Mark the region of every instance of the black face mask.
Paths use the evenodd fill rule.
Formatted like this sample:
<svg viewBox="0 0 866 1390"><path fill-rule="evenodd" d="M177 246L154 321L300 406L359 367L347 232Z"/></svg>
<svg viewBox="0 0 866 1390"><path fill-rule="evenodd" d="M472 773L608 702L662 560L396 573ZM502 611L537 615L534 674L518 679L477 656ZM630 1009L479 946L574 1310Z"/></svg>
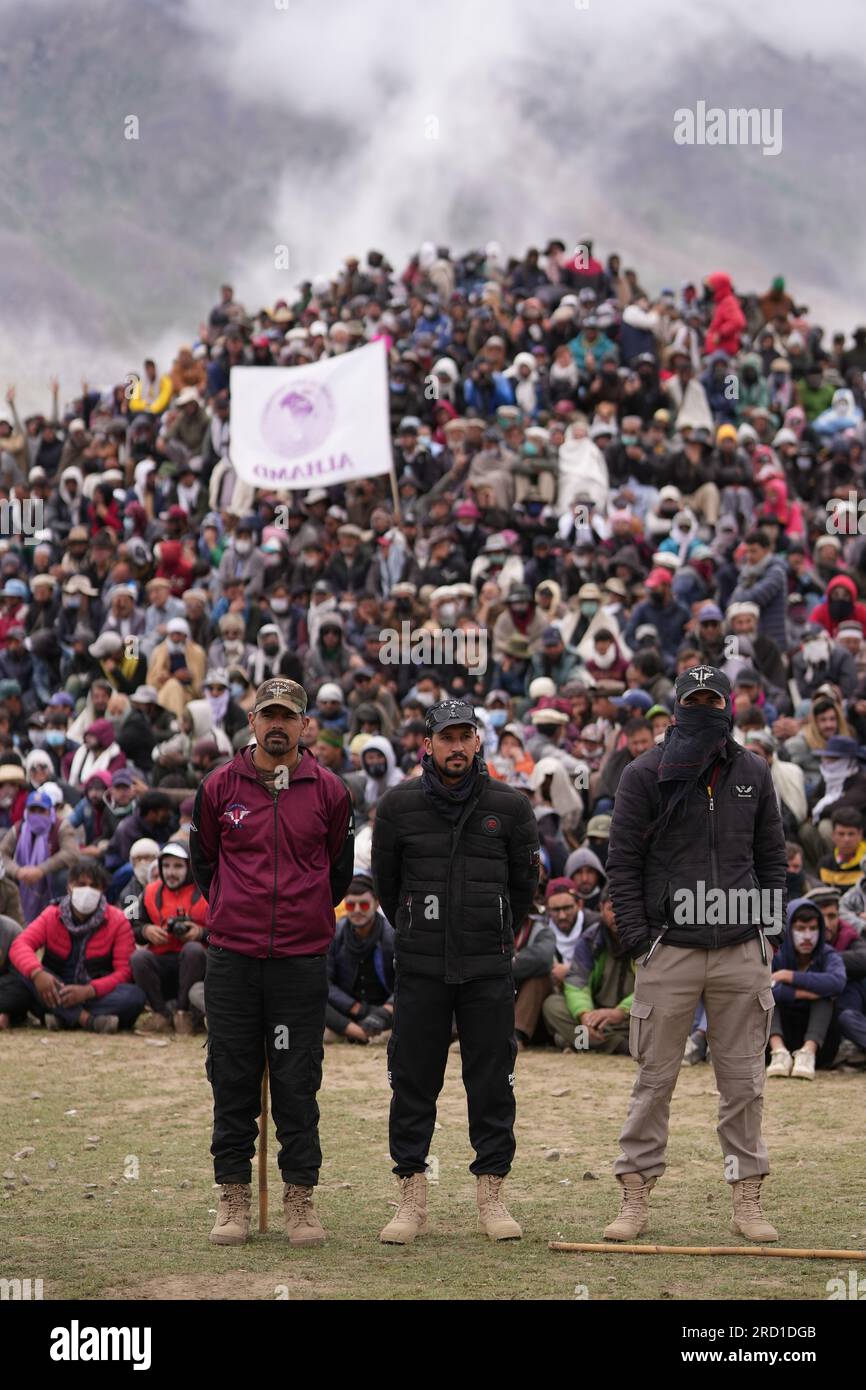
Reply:
<svg viewBox="0 0 866 1390"><path fill-rule="evenodd" d="M849 597L843 598L832 598L828 600L828 611L831 619L837 622L847 617L851 612L853 608L853 600Z"/></svg>
<svg viewBox="0 0 866 1390"><path fill-rule="evenodd" d="M659 607L663 606L665 598L664 591L655 589L650 592L649 597L650 601L654 606Z"/></svg>
<svg viewBox="0 0 866 1390"><path fill-rule="evenodd" d="M264 644L263 649L266 655L273 657L279 654L279 643L267 643L269 644Z"/></svg>
<svg viewBox="0 0 866 1390"><path fill-rule="evenodd" d="M789 901L803 895L805 891L805 874L802 869L797 873L791 873L789 870L786 874L786 886Z"/></svg>
<svg viewBox="0 0 866 1390"><path fill-rule="evenodd" d="M387 770L387 764L384 760L380 762L365 762L365 769L369 776L375 780L381 780L386 776Z"/></svg>

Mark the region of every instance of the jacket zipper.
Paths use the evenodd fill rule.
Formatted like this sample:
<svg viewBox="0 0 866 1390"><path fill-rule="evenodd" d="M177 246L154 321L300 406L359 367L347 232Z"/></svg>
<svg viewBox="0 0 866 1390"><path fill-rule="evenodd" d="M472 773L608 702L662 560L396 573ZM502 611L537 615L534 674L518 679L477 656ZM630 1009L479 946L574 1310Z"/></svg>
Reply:
<svg viewBox="0 0 866 1390"><path fill-rule="evenodd" d="M411 936L412 924L412 898L410 893L407 897L407 907L408 911L407 930L406 935L407 937Z"/></svg>
<svg viewBox="0 0 866 1390"><path fill-rule="evenodd" d="M711 888L719 887L719 879L717 851L715 810L713 786L708 783L707 788L709 812L709 835L710 861L712 881ZM717 950L720 945L720 931L717 923L714 930L714 945Z"/></svg>
<svg viewBox="0 0 866 1390"><path fill-rule="evenodd" d="M445 887L443 920L445 924L445 933L443 942L446 977L447 978L448 941L447 927L449 910L449 887L452 876L452 867L459 840L459 835L481 798L484 788L481 787L464 810L457 825L452 827L452 839ZM462 957L460 957L461 963L461 969L457 971L458 977L462 970Z"/></svg>
<svg viewBox="0 0 866 1390"><path fill-rule="evenodd" d="M500 929L500 945L501 953L505 955L504 926L504 917L503 900L500 894L499 899Z"/></svg>
<svg viewBox="0 0 866 1390"><path fill-rule="evenodd" d="M273 794L274 822L274 873L273 884L272 917L270 938L269 957L273 957L277 893L278 871L277 867L278 849L278 815L277 802L278 794L275 790Z"/></svg>

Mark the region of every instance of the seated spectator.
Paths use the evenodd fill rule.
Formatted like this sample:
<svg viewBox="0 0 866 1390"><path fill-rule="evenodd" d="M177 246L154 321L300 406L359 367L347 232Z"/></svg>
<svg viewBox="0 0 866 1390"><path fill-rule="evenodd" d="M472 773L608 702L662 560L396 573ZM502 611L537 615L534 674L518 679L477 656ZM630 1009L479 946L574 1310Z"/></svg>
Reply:
<svg viewBox="0 0 866 1390"><path fill-rule="evenodd" d="M118 745L127 758L144 773L150 773L154 746L170 736L174 722L172 714L158 703L158 693L153 686L141 685L130 696L131 709L121 726L117 736Z"/></svg>
<svg viewBox="0 0 866 1390"><path fill-rule="evenodd" d="M104 853L116 823L112 820L109 827L109 815L105 802L106 793L111 786L111 775L105 770L90 774L84 786L84 793L74 807L69 817L69 824L79 836L79 855L100 857Z"/></svg>
<svg viewBox="0 0 866 1390"><path fill-rule="evenodd" d="M611 752L602 764L595 791L594 814L608 814L612 812L617 788L625 767L632 761L653 747L654 741L651 726L643 716L635 716L628 719L622 728L625 741L623 748Z"/></svg>
<svg viewBox="0 0 866 1390"><path fill-rule="evenodd" d="M0 978L0 1030L22 1022L30 1011L52 1029L80 1028L97 1033L115 1033L120 1028L131 1029L144 1005L144 994L132 983L130 960L134 945L132 930L123 912L105 902L106 873L98 862L82 859L73 864L68 877L68 891L34 920L14 939L8 954L14 971ZM44 950L41 962L35 952Z"/></svg>
<svg viewBox="0 0 866 1390"><path fill-rule="evenodd" d="M518 1049L522 1051L535 1039L538 1032L542 1006L553 987L551 977L556 955L556 947L553 929L543 913L530 915L515 931L512 972L516 990L515 1009L515 1033Z"/></svg>
<svg viewBox="0 0 866 1390"><path fill-rule="evenodd" d="M486 762L490 776L496 780L504 780L510 785L524 789L529 787L535 765L534 761L525 748L524 732L518 723L509 723L499 730L497 752Z"/></svg>
<svg viewBox="0 0 866 1390"><path fill-rule="evenodd" d="M61 888L63 871L68 869L78 857L78 847L74 831L67 820L58 819L52 799L45 790L31 791L26 800L24 818L6 832L0 844L6 874L17 884L25 922L30 923L41 914Z"/></svg>
<svg viewBox="0 0 866 1390"><path fill-rule="evenodd" d="M577 942L568 972L564 975L562 992L552 993L545 1001L543 1007L544 1022L560 1049L590 1050L614 1054L629 1052L630 1013L635 981L633 966L628 953L620 943L613 906L609 893L605 890L601 902L601 919L582 932Z"/></svg>
<svg viewBox="0 0 866 1390"><path fill-rule="evenodd" d="M554 960L550 974L551 989L561 993L563 982L569 971L577 943L583 930L599 921L597 914L585 912L580 903L579 896L572 880L562 876L550 878L545 889L544 902L547 919L554 935Z"/></svg>
<svg viewBox="0 0 866 1390"><path fill-rule="evenodd" d="M105 868L110 872L128 863L132 843L142 838L152 838L161 846L165 844L171 835L174 825L172 801L167 795L157 790L147 790L138 800L135 810L119 824L105 853Z"/></svg>
<svg viewBox="0 0 866 1390"><path fill-rule="evenodd" d="M0 917L13 920L22 927L25 925L19 889L17 884L11 876L7 875L5 861L0 855Z"/></svg>
<svg viewBox="0 0 866 1390"><path fill-rule="evenodd" d="M192 985L204 979L207 961L205 946L206 940L207 903L191 878L189 849L176 841L163 846L158 858L158 877L144 886L139 913L132 926L139 948L132 954L131 965L133 978L145 996L150 1012L142 1022L140 1031L151 1033L174 1031L183 1036L195 1031L189 1005L189 992Z"/></svg>
<svg viewBox="0 0 866 1390"><path fill-rule="evenodd" d="M866 853L866 842L863 837L863 822L861 814L857 811L844 806L832 812L831 821L831 837L833 850L819 861L818 870L822 883L845 889L855 886L860 878L860 861Z"/></svg>
<svg viewBox="0 0 866 1390"><path fill-rule="evenodd" d="M576 849L565 863L564 875L573 881L584 908L594 912L598 911L607 883L607 875L600 860L590 847Z"/></svg>
<svg viewBox="0 0 866 1390"><path fill-rule="evenodd" d="M769 1037L770 1058L766 1076L814 1079L816 1068L831 1067L839 1045L840 1035L834 1004L846 985L845 967L840 956L826 941L823 915L817 906L807 899L797 899L788 905L786 930L773 960L772 989L775 1002Z"/></svg>
<svg viewBox="0 0 866 1390"><path fill-rule="evenodd" d="M159 861L160 847L155 840L143 838L133 843L130 850L130 864L132 873L122 897L123 910L132 924L140 921L143 909L143 896L146 886L159 879Z"/></svg>
<svg viewBox="0 0 866 1390"><path fill-rule="evenodd" d="M10 971L9 952L12 943L23 930L23 923L19 920L6 915L0 914L0 979Z"/></svg>
<svg viewBox="0 0 866 1390"><path fill-rule="evenodd" d="M327 960L328 985L325 1042L345 1041L366 1044L392 1029L394 978L394 931L382 913L369 875L355 873L343 902L345 913L330 944Z"/></svg>
<svg viewBox="0 0 866 1390"><path fill-rule="evenodd" d="M828 694L821 692L812 699L806 721L797 733L786 737L784 746L787 757L803 771L808 797L812 798L821 785L821 771L820 754L825 748L830 737L837 735L850 736L850 730L846 721L841 703Z"/></svg>
<svg viewBox="0 0 866 1390"><path fill-rule="evenodd" d="M866 1065L866 918L862 910L866 903L863 888L866 879L861 879L859 884L849 890L841 897L838 889L821 885L806 893L807 899L816 903L824 915L826 939L840 955L845 969L847 984L837 1000L839 1030L842 1038L835 1065ZM866 857L860 867L866 871Z"/></svg>

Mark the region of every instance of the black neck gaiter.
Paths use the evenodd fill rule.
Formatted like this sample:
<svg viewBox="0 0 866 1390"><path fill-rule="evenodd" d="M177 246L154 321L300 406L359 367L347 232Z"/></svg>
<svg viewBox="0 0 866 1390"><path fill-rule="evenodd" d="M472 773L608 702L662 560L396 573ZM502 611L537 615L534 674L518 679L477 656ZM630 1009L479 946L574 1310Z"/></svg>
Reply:
<svg viewBox="0 0 866 1390"><path fill-rule="evenodd" d="M466 802L475 790L480 773L479 759L477 754L466 773L459 781L447 784L440 779L431 755L425 754L422 760L423 771L421 778L423 792L432 800L438 813L454 824L458 822L463 812Z"/></svg>

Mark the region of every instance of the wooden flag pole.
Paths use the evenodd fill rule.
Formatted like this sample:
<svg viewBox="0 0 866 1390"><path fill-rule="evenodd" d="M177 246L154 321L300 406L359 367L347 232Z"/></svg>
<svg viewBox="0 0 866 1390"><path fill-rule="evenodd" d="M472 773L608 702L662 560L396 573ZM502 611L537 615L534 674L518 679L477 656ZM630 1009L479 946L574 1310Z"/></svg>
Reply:
<svg viewBox="0 0 866 1390"><path fill-rule="evenodd" d="M268 1228L268 1184L267 1161L267 1133L269 1106L268 1079L268 1067L266 1058L262 1078L261 1101L261 1112L259 1126L259 1139L257 1160L258 1166L258 1189L259 1229L260 1233L266 1233Z"/></svg>
<svg viewBox="0 0 866 1390"><path fill-rule="evenodd" d="M612 1243L586 1243L551 1241L547 1247L553 1251L570 1253L579 1252L599 1254L717 1256L769 1257L799 1259L828 1259L862 1261L866 1259L866 1251L824 1249L820 1248L806 1249L753 1246L673 1246Z"/></svg>
<svg viewBox="0 0 866 1390"><path fill-rule="evenodd" d="M402 519L401 506L395 469L392 464L389 475L390 479L395 518L398 525L402 524Z"/></svg>

